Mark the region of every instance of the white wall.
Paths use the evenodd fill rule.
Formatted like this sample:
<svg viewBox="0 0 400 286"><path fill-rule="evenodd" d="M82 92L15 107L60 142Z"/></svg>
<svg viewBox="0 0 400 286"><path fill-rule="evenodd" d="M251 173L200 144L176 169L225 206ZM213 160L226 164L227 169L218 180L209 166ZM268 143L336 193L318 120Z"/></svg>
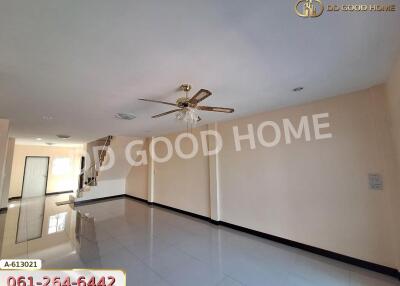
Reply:
<svg viewBox="0 0 400 286"><path fill-rule="evenodd" d="M97 186L94 186L90 187L90 191L85 192L83 193L83 197L79 198L75 198L77 199L75 201L79 202L82 201L95 199L115 196L125 194L125 186L126 182L125 177L124 179L106 180L101 181Z"/></svg>

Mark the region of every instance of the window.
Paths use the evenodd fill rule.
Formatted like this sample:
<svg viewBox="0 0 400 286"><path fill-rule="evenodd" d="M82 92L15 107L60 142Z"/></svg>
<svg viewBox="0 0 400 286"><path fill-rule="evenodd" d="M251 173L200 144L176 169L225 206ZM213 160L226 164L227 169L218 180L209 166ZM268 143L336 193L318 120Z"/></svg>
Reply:
<svg viewBox="0 0 400 286"><path fill-rule="evenodd" d="M62 158L56 158L53 160L52 167L52 174L55 175L63 175L71 171L71 159L66 157Z"/></svg>
<svg viewBox="0 0 400 286"><path fill-rule="evenodd" d="M50 216L49 221L48 234L52 234L58 232L64 231L65 227L66 218L67 216L67 212L63 212L52 216Z"/></svg>

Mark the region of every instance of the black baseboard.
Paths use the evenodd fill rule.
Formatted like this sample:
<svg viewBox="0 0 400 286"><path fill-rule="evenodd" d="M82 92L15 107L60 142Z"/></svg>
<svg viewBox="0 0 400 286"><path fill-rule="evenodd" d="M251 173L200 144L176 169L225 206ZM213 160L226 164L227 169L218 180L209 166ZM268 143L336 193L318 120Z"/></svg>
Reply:
<svg viewBox="0 0 400 286"><path fill-rule="evenodd" d="M334 252L309 245L301 243L280 237L254 230L222 221L217 221L213 220L208 217L193 213L158 203L152 202L148 202L147 200L130 195L125 194L116 196L89 200L82 202L78 202L79 205L92 203L100 201L104 201L109 199L128 198L145 203L151 206L155 206L173 211L199 219L209 222L215 225L218 225L229 228L263 238L279 243L309 252L332 259L356 266L376 272L398 278L400 281L400 272L396 269L370 262L359 259Z"/></svg>
<svg viewBox="0 0 400 286"><path fill-rule="evenodd" d="M59 195L62 194L73 193L73 190L66 190L68 191L63 191L50 193L46 193L45 196ZM22 196L17 196L19 197L11 197L7 200L9 201L22 199Z"/></svg>
<svg viewBox="0 0 400 286"><path fill-rule="evenodd" d="M147 200L133 196L126 194L125 193L125 197L130 198L134 200L140 201L145 203L151 206L156 206L170 210L183 214L193 217L211 222L211 219L208 217L190 212L162 204L154 202L148 202Z"/></svg>
<svg viewBox="0 0 400 286"><path fill-rule="evenodd" d="M221 221L217 224L250 234L270 240L279 243L283 244L299 249L319 255L332 259L337 260L349 264L364 268L369 270L394 277L398 277L398 272L396 269L385 266L362 260L341 254L327 250L305 244L294 241L280 237L265 233L243 227L229 223Z"/></svg>
<svg viewBox="0 0 400 286"><path fill-rule="evenodd" d="M74 202L74 206L78 206L90 204L100 202L109 201L117 199L123 198L126 196L123 194L119 195L112 196L99 198L86 200L84 201L80 201Z"/></svg>
<svg viewBox="0 0 400 286"><path fill-rule="evenodd" d="M6 213L8 209L9 208L0 208L0 213Z"/></svg>
<svg viewBox="0 0 400 286"><path fill-rule="evenodd" d="M45 194L46 196L57 195L71 193L73 193L73 190L66 190L68 191L63 191L57 192L47 193Z"/></svg>
<svg viewBox="0 0 400 286"><path fill-rule="evenodd" d="M149 203L150 205L155 206L156 206L173 211L186 215L199 219L204 220L210 222L211 220L210 218L197 214L187 211L179 209L169 206L153 202L154 203Z"/></svg>
<svg viewBox="0 0 400 286"><path fill-rule="evenodd" d="M136 197L126 194L124 196L135 200L138 201L142 202L146 204L152 205L153 204L147 201L147 200L142 198Z"/></svg>

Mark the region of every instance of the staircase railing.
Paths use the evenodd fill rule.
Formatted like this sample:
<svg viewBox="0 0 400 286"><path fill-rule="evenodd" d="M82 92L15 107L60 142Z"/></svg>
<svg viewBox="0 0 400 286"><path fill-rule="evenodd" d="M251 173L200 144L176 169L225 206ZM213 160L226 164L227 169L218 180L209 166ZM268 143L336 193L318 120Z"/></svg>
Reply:
<svg viewBox="0 0 400 286"><path fill-rule="evenodd" d="M96 158L94 156L94 162L87 168L83 168L85 169L81 170L80 176L83 176L84 180L84 182L83 187L78 190L78 194L84 190L86 186L93 186L93 184L97 184L97 180L98 172L101 166L102 166L102 162L104 161L107 150L107 148L110 144L112 137L113 136L107 136L106 139L105 143L104 143L100 152L97 156L98 156L99 160L100 161L96 162Z"/></svg>

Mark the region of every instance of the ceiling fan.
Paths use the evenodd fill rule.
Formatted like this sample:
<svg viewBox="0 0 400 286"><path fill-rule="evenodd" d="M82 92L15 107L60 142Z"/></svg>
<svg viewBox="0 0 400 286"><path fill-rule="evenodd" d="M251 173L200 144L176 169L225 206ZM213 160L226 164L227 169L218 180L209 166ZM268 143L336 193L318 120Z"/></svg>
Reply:
<svg viewBox="0 0 400 286"><path fill-rule="evenodd" d="M182 84L179 89L183 91L187 94L186 95L177 99L176 103L172 103L163 101L146 99L138 99L140 100L150 102L159 103L176 107L178 108L163 113L152 116L152 118L156 118L167 115L172 113L179 112L176 117L180 120L183 120L188 122L195 123L201 120L201 119L196 112L196 110L229 113L234 113L234 108L217 107L205 106L197 105L202 101L213 94L210 91L205 89L200 89L193 97L189 98L188 93L191 89L191 84Z"/></svg>

